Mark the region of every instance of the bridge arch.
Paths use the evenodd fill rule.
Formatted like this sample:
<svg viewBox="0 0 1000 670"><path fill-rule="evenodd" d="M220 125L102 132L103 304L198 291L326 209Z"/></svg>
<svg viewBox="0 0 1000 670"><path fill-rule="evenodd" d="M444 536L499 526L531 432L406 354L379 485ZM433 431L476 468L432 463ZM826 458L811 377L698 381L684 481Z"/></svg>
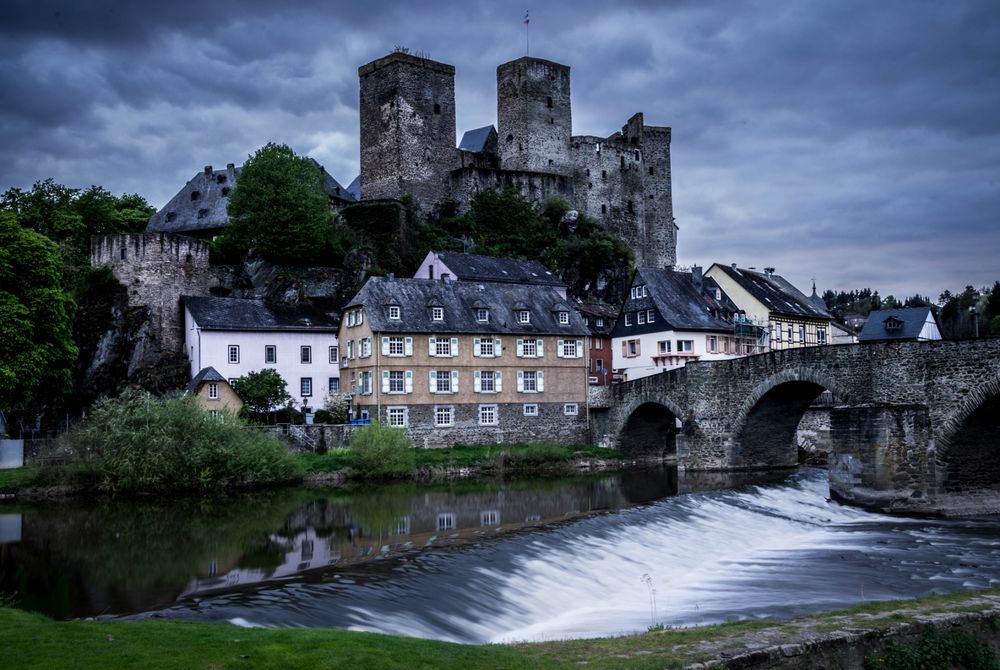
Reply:
<svg viewBox="0 0 1000 670"><path fill-rule="evenodd" d="M974 388L958 405L957 409L943 421L937 435L935 454L936 477L939 493L962 493L994 489L1000 496L1000 374Z"/></svg>
<svg viewBox="0 0 1000 670"><path fill-rule="evenodd" d="M833 377L813 368L797 367L783 370L767 378L751 390L734 415L732 426L733 441L730 459L733 468L789 467L797 464L796 430L807 409L822 392L828 389L839 402L851 403L851 399L844 386Z"/></svg>
<svg viewBox="0 0 1000 670"><path fill-rule="evenodd" d="M623 418L617 441L619 448L629 454L662 456L667 458L676 456L676 437L678 433L677 424L685 415L682 409L668 397L651 394L644 395L629 404L621 414Z"/></svg>

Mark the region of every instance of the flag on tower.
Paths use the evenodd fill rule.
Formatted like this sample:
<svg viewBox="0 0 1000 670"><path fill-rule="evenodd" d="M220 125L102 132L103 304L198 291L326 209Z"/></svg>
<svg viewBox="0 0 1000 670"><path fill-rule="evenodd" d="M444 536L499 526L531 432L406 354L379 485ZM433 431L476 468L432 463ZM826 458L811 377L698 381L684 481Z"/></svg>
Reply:
<svg viewBox="0 0 1000 670"><path fill-rule="evenodd" d="M526 25L528 25L530 21L529 17L529 13L527 9L526 11L523 23Z"/></svg>

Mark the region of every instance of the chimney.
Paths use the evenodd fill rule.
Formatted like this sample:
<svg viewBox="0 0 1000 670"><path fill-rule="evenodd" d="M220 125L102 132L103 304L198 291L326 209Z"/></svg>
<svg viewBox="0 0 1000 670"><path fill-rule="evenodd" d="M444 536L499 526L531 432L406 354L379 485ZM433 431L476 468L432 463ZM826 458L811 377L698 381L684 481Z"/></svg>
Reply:
<svg viewBox="0 0 1000 670"><path fill-rule="evenodd" d="M731 268L734 270L738 269L737 268L737 263L733 262L732 264L731 262Z"/></svg>
<svg viewBox="0 0 1000 670"><path fill-rule="evenodd" d="M692 265L691 270L691 278L694 285L699 292L701 292L703 285L703 276L702 267L698 265Z"/></svg>
<svg viewBox="0 0 1000 670"><path fill-rule="evenodd" d="M775 268L773 267L765 267L764 270L765 276L770 279L775 271Z"/></svg>
<svg viewBox="0 0 1000 670"><path fill-rule="evenodd" d="M228 163L226 167L227 171L230 175L231 176L234 174L235 170L235 164L233 163Z"/></svg>
<svg viewBox="0 0 1000 670"><path fill-rule="evenodd" d="M204 168L204 174L207 176L211 176L213 173L213 167L210 165L206 165Z"/></svg>

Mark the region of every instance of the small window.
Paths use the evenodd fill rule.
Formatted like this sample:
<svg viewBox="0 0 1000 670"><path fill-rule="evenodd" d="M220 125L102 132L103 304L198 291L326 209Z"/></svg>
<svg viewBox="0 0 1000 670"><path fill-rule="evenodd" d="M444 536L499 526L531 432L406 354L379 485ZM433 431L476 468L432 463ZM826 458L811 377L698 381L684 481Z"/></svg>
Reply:
<svg viewBox="0 0 1000 670"><path fill-rule="evenodd" d="M476 316L476 320L479 322L487 322L489 319L489 310L485 308L477 308L475 312Z"/></svg>
<svg viewBox="0 0 1000 670"><path fill-rule="evenodd" d="M523 412L524 416L538 416L538 404L523 404Z"/></svg>
<svg viewBox="0 0 1000 670"><path fill-rule="evenodd" d="M547 97L546 102L547 109L548 108L553 108L553 100L551 97Z"/></svg>
<svg viewBox="0 0 1000 670"><path fill-rule="evenodd" d="M328 380L328 393L333 394L339 393L340 388L339 381L339 377L329 377Z"/></svg>
<svg viewBox="0 0 1000 670"><path fill-rule="evenodd" d="M312 378L300 378L300 394L303 398L312 396Z"/></svg>
<svg viewBox="0 0 1000 670"><path fill-rule="evenodd" d="M497 405L479 405L479 425L498 425L498 418Z"/></svg>
<svg viewBox="0 0 1000 670"><path fill-rule="evenodd" d="M648 169L648 174L651 176L655 175L654 174L654 169L651 165Z"/></svg>
<svg viewBox="0 0 1000 670"><path fill-rule="evenodd" d="M450 426L454 424L454 414L452 406L435 406L434 414L435 420L435 426L439 427Z"/></svg>
<svg viewBox="0 0 1000 670"><path fill-rule="evenodd" d="M387 411L388 425L396 427L405 427L407 424L407 413L405 407L389 407Z"/></svg>
<svg viewBox="0 0 1000 670"><path fill-rule="evenodd" d="M265 364L276 364L276 345L265 345Z"/></svg>
<svg viewBox="0 0 1000 670"><path fill-rule="evenodd" d="M518 323L525 324L530 323L530 312L527 310L519 310L516 312L516 316Z"/></svg>
<svg viewBox="0 0 1000 670"><path fill-rule="evenodd" d="M239 345L228 345L228 362L231 364L238 364L240 360L239 349Z"/></svg>
<svg viewBox="0 0 1000 670"><path fill-rule="evenodd" d="M514 138L512 134L508 134L507 138L506 139L507 142L510 143L512 142Z"/></svg>
<svg viewBox="0 0 1000 670"><path fill-rule="evenodd" d="M578 415L578 404L574 403L565 403L564 406L564 415L569 416L574 416Z"/></svg>
<svg viewBox="0 0 1000 670"><path fill-rule="evenodd" d="M218 383L213 382L208 384L208 398L214 400L219 398L218 390Z"/></svg>
<svg viewBox="0 0 1000 670"><path fill-rule="evenodd" d="M396 305L390 305L388 308L388 318L392 320L399 320L401 317L401 311L400 306Z"/></svg>
<svg viewBox="0 0 1000 670"><path fill-rule="evenodd" d="M203 219L207 217L209 210L205 208L203 208L198 210L197 217L199 219Z"/></svg>
<svg viewBox="0 0 1000 670"><path fill-rule="evenodd" d="M645 315L646 317L646 312L641 310L636 313L637 321L637 325L644 325L646 322Z"/></svg>
<svg viewBox="0 0 1000 670"><path fill-rule="evenodd" d="M200 192L198 191L192 191L191 195L190 197L191 201L196 201L198 200L200 196Z"/></svg>
<svg viewBox="0 0 1000 670"><path fill-rule="evenodd" d="M641 160L640 159L640 152L637 150L635 150L634 153L634 159L637 161Z"/></svg>
<svg viewBox="0 0 1000 670"><path fill-rule="evenodd" d="M606 170L602 170L601 177L602 175L602 179L606 179L607 178L607 174Z"/></svg>
<svg viewBox="0 0 1000 670"><path fill-rule="evenodd" d="M400 370L389 371L389 384L388 393L405 393L405 378L404 371Z"/></svg>
<svg viewBox="0 0 1000 670"><path fill-rule="evenodd" d="M602 204L601 206L601 210L602 214L607 214L607 206L606 204Z"/></svg>
<svg viewBox="0 0 1000 670"><path fill-rule="evenodd" d="M630 200L627 203L627 209L628 213L634 213L634 202Z"/></svg>
<svg viewBox="0 0 1000 670"><path fill-rule="evenodd" d="M598 317L597 319L596 317L596 326L599 327L604 327L604 320L602 317Z"/></svg>
<svg viewBox="0 0 1000 670"><path fill-rule="evenodd" d="M623 170L626 167L625 160L624 156L621 156L620 161L620 166Z"/></svg>
<svg viewBox="0 0 1000 670"><path fill-rule="evenodd" d="M633 326L632 315L631 313L626 313L625 316L625 326Z"/></svg>
<svg viewBox="0 0 1000 670"><path fill-rule="evenodd" d="M523 382L522 391L530 393L537 392L537 371L523 371L522 375L523 377Z"/></svg>
<svg viewBox="0 0 1000 670"><path fill-rule="evenodd" d="M558 320L559 324L564 325L569 324L569 313L565 311L559 311L558 314Z"/></svg>
<svg viewBox="0 0 1000 670"><path fill-rule="evenodd" d="M311 364L311 346L300 346L300 362L303 364Z"/></svg>
<svg viewBox="0 0 1000 670"><path fill-rule="evenodd" d="M338 364L339 354L339 350L338 346L329 346L329 363L333 365Z"/></svg>
<svg viewBox="0 0 1000 670"><path fill-rule="evenodd" d="M126 260L127 258L127 248L123 245L120 249L120 259L122 260Z"/></svg>
<svg viewBox="0 0 1000 670"><path fill-rule="evenodd" d="M209 416L213 419L219 419L221 415L219 410L209 410Z"/></svg>
<svg viewBox="0 0 1000 670"><path fill-rule="evenodd" d="M670 353L671 349L671 342L668 340L664 341L658 341L658 350L660 354L666 354Z"/></svg>
<svg viewBox="0 0 1000 670"><path fill-rule="evenodd" d="M655 321L655 311L653 310L647 310L647 323L654 323Z"/></svg>
<svg viewBox="0 0 1000 670"><path fill-rule="evenodd" d="M677 340L677 353L689 353L693 352L693 340Z"/></svg>
<svg viewBox="0 0 1000 670"><path fill-rule="evenodd" d="M224 187L221 189L221 193L222 197L228 197L231 191L231 187Z"/></svg>
<svg viewBox="0 0 1000 670"><path fill-rule="evenodd" d="M432 307L431 314L432 320L437 321L442 321L444 318L444 307Z"/></svg>
<svg viewBox="0 0 1000 670"><path fill-rule="evenodd" d="M439 103L435 103L433 109L434 114L441 114L441 107Z"/></svg>
<svg viewBox="0 0 1000 670"><path fill-rule="evenodd" d="M437 516L437 531L453 530L456 526L456 518L454 513L442 513Z"/></svg>
<svg viewBox="0 0 1000 670"><path fill-rule="evenodd" d="M176 212L167 212L166 217L167 222L173 222L176 218Z"/></svg>
<svg viewBox="0 0 1000 670"><path fill-rule="evenodd" d="M222 184L226 182L227 178L226 174L220 174L216 176L216 180L217 184Z"/></svg>

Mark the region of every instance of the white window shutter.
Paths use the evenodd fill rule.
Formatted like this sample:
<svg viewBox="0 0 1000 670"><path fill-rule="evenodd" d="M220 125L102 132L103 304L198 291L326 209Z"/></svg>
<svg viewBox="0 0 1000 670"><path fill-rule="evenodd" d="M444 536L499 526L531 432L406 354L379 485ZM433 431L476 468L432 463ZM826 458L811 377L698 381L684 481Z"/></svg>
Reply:
<svg viewBox="0 0 1000 670"><path fill-rule="evenodd" d="M435 354L436 341L436 337L432 336L428 338L429 348L429 355L433 357Z"/></svg>
<svg viewBox="0 0 1000 670"><path fill-rule="evenodd" d="M494 374L494 379L495 391L498 393L502 392L502 375L501 371L497 370Z"/></svg>
<svg viewBox="0 0 1000 670"><path fill-rule="evenodd" d="M562 358L563 354L564 340L557 340L557 347L556 351L557 353L557 357Z"/></svg>
<svg viewBox="0 0 1000 670"><path fill-rule="evenodd" d="M576 358L583 358L583 348L584 340L576 340Z"/></svg>
<svg viewBox="0 0 1000 670"><path fill-rule="evenodd" d="M459 372L454 369L451 373L452 386L450 391L453 393L457 393L458 391L459 376Z"/></svg>
<svg viewBox="0 0 1000 670"><path fill-rule="evenodd" d="M536 375L537 391L542 393L544 390L544 371L537 371Z"/></svg>
<svg viewBox="0 0 1000 670"><path fill-rule="evenodd" d="M451 356L458 356L458 337L452 337L450 341L451 347L450 346Z"/></svg>
<svg viewBox="0 0 1000 670"><path fill-rule="evenodd" d="M429 374L429 383L430 381L429 389L431 393L436 393L436 371L431 370Z"/></svg>
<svg viewBox="0 0 1000 670"><path fill-rule="evenodd" d="M405 390L408 394L413 392L413 373L410 369L405 372Z"/></svg>
<svg viewBox="0 0 1000 670"><path fill-rule="evenodd" d="M404 351L405 355L409 356L413 355L413 337L406 337L404 341L404 347L405 347Z"/></svg>
<svg viewBox="0 0 1000 670"><path fill-rule="evenodd" d="M381 389L383 393L388 393L390 389L390 372L387 370L383 370L381 374L382 378L381 383Z"/></svg>
<svg viewBox="0 0 1000 670"><path fill-rule="evenodd" d="M520 393L524 391L524 375L523 371L517 371L517 391Z"/></svg>
<svg viewBox="0 0 1000 670"><path fill-rule="evenodd" d="M479 358L482 354L481 347L481 338L474 338L474 356Z"/></svg>
<svg viewBox="0 0 1000 670"><path fill-rule="evenodd" d="M481 373L477 369L474 373L474 392L481 392Z"/></svg>
<svg viewBox="0 0 1000 670"><path fill-rule="evenodd" d="M389 339L386 335L381 338L381 355L389 355Z"/></svg>
<svg viewBox="0 0 1000 670"><path fill-rule="evenodd" d="M516 354L519 358L524 356L524 339L517 339L516 344Z"/></svg>
<svg viewBox="0 0 1000 670"><path fill-rule="evenodd" d="M499 337L494 339L494 357L498 357L501 356L502 350L501 344L501 340Z"/></svg>
<svg viewBox="0 0 1000 670"><path fill-rule="evenodd" d="M541 339L536 340L537 353L537 357L541 358L544 354L543 347L543 340Z"/></svg>

